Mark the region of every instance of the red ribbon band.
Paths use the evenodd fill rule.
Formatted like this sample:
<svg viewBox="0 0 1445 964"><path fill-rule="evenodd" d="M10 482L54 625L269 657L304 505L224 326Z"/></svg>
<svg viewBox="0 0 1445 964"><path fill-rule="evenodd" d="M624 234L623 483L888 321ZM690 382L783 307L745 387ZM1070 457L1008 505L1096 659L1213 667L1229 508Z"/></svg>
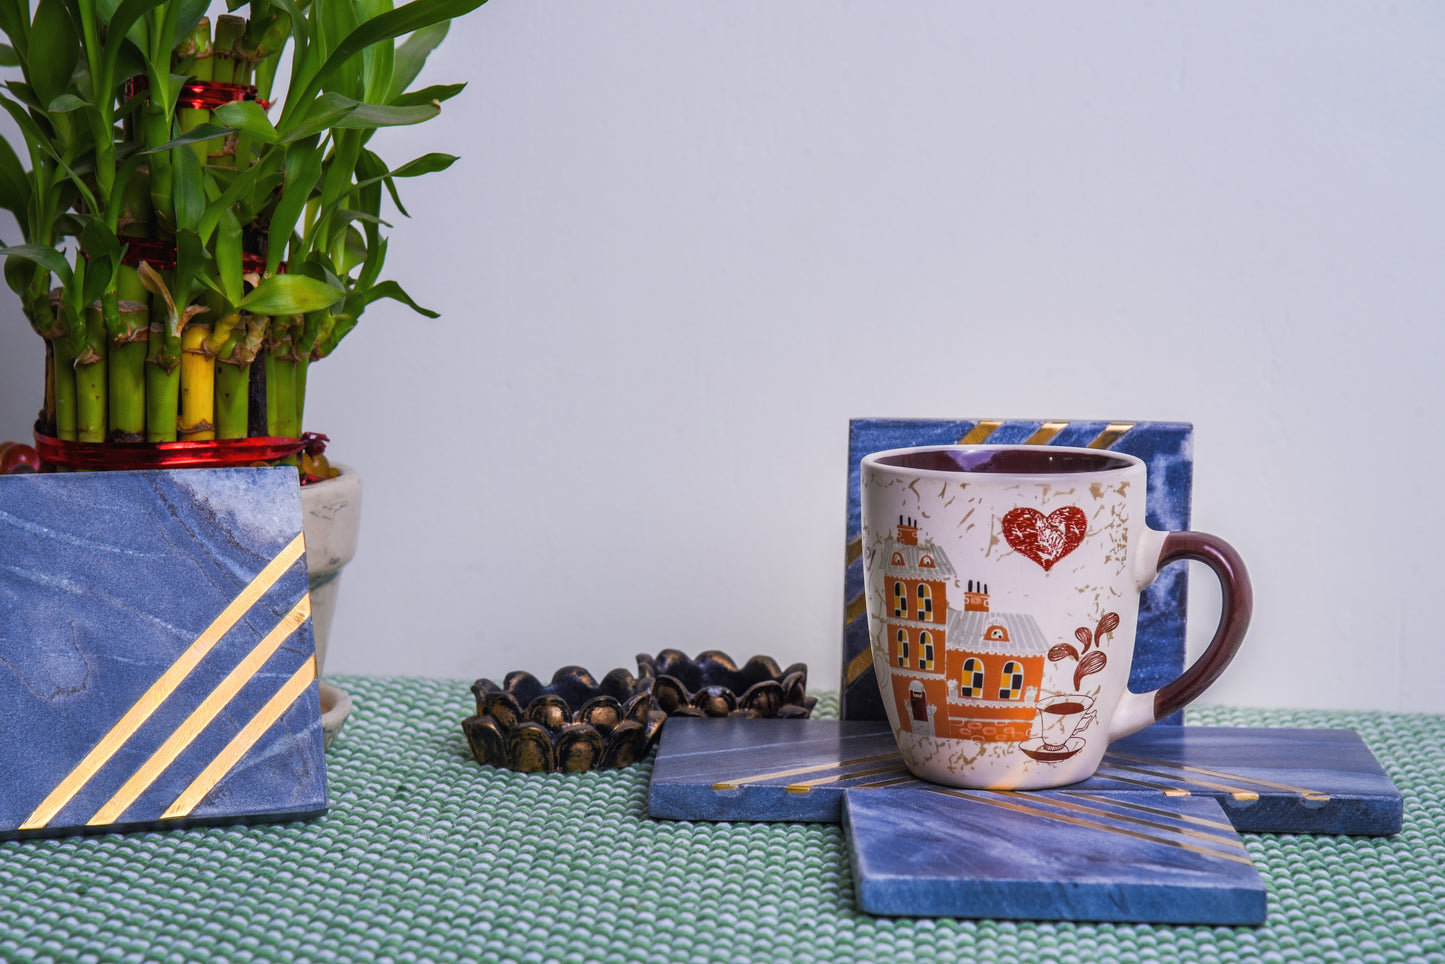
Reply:
<svg viewBox="0 0 1445 964"><path fill-rule="evenodd" d="M43 462L57 467L84 470L126 470L235 467L285 458L306 451L314 456L324 451L326 436L308 432L303 438L270 437L157 443L95 443L61 440L43 434L37 430L34 434L37 450Z"/></svg>
<svg viewBox="0 0 1445 964"><path fill-rule="evenodd" d="M210 81L189 81L181 86L176 105L181 108L212 110L230 103L250 100L256 102L266 111L272 106L272 102L257 97L257 87ZM130 79L125 82L122 93L123 99L128 101L149 88L148 78L142 75Z"/></svg>

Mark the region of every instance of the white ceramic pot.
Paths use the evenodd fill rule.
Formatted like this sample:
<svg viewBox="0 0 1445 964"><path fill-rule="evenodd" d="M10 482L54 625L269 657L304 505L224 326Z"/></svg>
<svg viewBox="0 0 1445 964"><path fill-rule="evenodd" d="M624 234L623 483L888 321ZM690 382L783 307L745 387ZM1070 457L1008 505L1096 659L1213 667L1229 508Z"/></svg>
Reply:
<svg viewBox="0 0 1445 964"><path fill-rule="evenodd" d="M312 614L312 622L319 673L324 667L332 620L335 610L342 568L354 558L356 552L362 504L362 483L360 474L353 467L332 463L340 473L336 478L300 487Z"/></svg>

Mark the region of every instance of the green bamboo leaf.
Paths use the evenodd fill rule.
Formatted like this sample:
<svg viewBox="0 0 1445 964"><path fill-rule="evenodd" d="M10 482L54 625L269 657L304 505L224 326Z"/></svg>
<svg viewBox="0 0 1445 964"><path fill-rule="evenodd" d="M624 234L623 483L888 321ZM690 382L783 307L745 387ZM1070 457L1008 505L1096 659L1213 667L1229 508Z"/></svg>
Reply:
<svg viewBox="0 0 1445 964"><path fill-rule="evenodd" d="M400 107L369 104L362 103L336 122L335 127L345 129L371 129L392 126L405 126L424 122L437 116L440 112L439 106L432 104Z"/></svg>
<svg viewBox="0 0 1445 964"><path fill-rule="evenodd" d="M392 87L396 53L394 43L387 42L373 45L364 49L362 57L362 75L363 81L362 100L373 103L387 103ZM359 20L370 20L395 8L392 0L359 0L357 7Z"/></svg>
<svg viewBox="0 0 1445 964"><path fill-rule="evenodd" d="M396 50L392 78L392 85L386 102L394 103L416 79L430 54L446 37L450 26L449 20L413 32Z"/></svg>
<svg viewBox="0 0 1445 964"><path fill-rule="evenodd" d="M72 93L64 93L52 100L47 106L47 112L53 114L67 113L74 110L91 106L88 102Z"/></svg>
<svg viewBox="0 0 1445 964"><path fill-rule="evenodd" d="M326 283L300 275L286 275L269 276L239 302L238 307L254 314L271 315L287 315L316 311L336 303L344 297L344 291Z"/></svg>
<svg viewBox="0 0 1445 964"><path fill-rule="evenodd" d="M239 101L218 108L212 112L213 118L226 127L240 131L258 141L268 144L278 143L279 135L260 105L252 101Z"/></svg>
<svg viewBox="0 0 1445 964"><path fill-rule="evenodd" d="M80 36L63 0L40 0L36 9L30 40L28 79L41 103L48 104L67 90L80 56Z"/></svg>
<svg viewBox="0 0 1445 964"><path fill-rule="evenodd" d="M455 156L441 153L429 153L413 160L389 172L389 176L403 178L419 176L444 171L460 158Z"/></svg>
<svg viewBox="0 0 1445 964"><path fill-rule="evenodd" d="M267 274L275 273L313 189L321 174L323 156L315 137L304 143L299 143L287 150L283 193L272 216L269 238Z"/></svg>
<svg viewBox="0 0 1445 964"><path fill-rule="evenodd" d="M242 228L233 208L227 207L220 218L215 235L214 248L222 295L230 305L236 305L241 301L244 294L243 269L242 265L243 253Z"/></svg>
<svg viewBox="0 0 1445 964"><path fill-rule="evenodd" d="M19 56L14 47L8 44L0 44L0 66L14 68L22 66Z"/></svg>
<svg viewBox="0 0 1445 964"><path fill-rule="evenodd" d="M361 24L334 49L316 72L308 78L300 88L288 94L286 107L288 115L293 109L304 112L297 120L289 123L285 117L279 127L285 136L290 126L303 120L310 111L310 104L334 71L341 69L349 59L373 44L393 40L398 37L465 14L482 5L486 0L411 0L413 1Z"/></svg>
<svg viewBox="0 0 1445 964"><path fill-rule="evenodd" d="M420 105L434 102L441 103L454 97L466 88L466 82L446 85L435 85L401 94L391 99L390 103L394 106L409 106Z"/></svg>
<svg viewBox="0 0 1445 964"><path fill-rule="evenodd" d="M193 151L185 148L180 148L171 152L171 160L175 170L173 189L173 201L177 225L190 227L198 224L205 212L207 201L203 182L204 176L199 160Z"/></svg>
<svg viewBox="0 0 1445 964"><path fill-rule="evenodd" d="M141 153L148 154L158 154L168 152L174 148L187 146L196 143L222 137L231 132L232 128L207 123L199 125L191 130L157 146L149 148Z"/></svg>
<svg viewBox="0 0 1445 964"><path fill-rule="evenodd" d="M316 110L301 124L282 135L280 143L287 144L317 135L333 128L349 113L356 108L357 102L335 95L327 94L316 100Z"/></svg>
<svg viewBox="0 0 1445 964"><path fill-rule="evenodd" d="M360 296L361 305L365 306L384 298L400 302L411 308L418 313L429 318L440 318L440 313L420 306L405 292L397 282L389 280L378 283L370 288Z"/></svg>
<svg viewBox="0 0 1445 964"><path fill-rule="evenodd" d="M25 244L21 245L0 247L0 257L21 259L44 268L61 280L62 285L68 288L71 284L73 277L72 267L60 251L50 246Z"/></svg>
<svg viewBox="0 0 1445 964"><path fill-rule="evenodd" d="M31 195L31 182L24 168L7 139L0 138L0 208L11 211L20 222L23 228L27 227L25 214Z"/></svg>

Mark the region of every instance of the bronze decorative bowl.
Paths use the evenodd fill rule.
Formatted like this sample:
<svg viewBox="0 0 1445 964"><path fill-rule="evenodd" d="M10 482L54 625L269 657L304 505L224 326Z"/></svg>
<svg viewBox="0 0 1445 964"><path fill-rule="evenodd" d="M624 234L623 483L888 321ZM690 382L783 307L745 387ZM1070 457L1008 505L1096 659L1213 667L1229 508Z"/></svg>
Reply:
<svg viewBox="0 0 1445 964"><path fill-rule="evenodd" d="M652 694L657 708L669 716L740 716L770 718L807 718L811 713L817 699L806 696L807 665L798 662L782 670L770 656L754 656L741 668L726 654L719 651L705 651L692 660L679 650L667 649L654 656L638 655L639 675L652 681Z"/></svg>
<svg viewBox="0 0 1445 964"><path fill-rule="evenodd" d="M571 666L558 669L546 686L528 672L517 671L507 674L501 687L488 679L478 679L471 688L476 700L477 713L461 723L472 753L480 763L526 772L578 772L625 767L644 756L654 743L666 715L654 709L651 678L638 679L622 668L611 671L600 683L583 667Z"/></svg>

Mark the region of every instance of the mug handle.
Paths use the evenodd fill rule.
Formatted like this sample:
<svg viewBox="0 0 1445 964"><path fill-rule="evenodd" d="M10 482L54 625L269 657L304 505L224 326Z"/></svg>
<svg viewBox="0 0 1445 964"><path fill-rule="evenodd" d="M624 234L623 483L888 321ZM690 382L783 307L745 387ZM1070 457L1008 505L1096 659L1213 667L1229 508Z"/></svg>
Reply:
<svg viewBox="0 0 1445 964"><path fill-rule="evenodd" d="M1215 572L1221 586L1221 615L1214 637L1199 658L1178 678L1157 690L1142 694L1126 692L1113 718L1108 738L1110 742L1138 731L1182 709L1199 696L1221 675L1237 653L1251 619L1253 607L1252 588L1246 567L1238 553L1223 539L1203 532L1181 531L1155 534L1162 537L1157 561L1140 586L1148 585L1168 563L1181 560L1193 560L1205 563Z"/></svg>

